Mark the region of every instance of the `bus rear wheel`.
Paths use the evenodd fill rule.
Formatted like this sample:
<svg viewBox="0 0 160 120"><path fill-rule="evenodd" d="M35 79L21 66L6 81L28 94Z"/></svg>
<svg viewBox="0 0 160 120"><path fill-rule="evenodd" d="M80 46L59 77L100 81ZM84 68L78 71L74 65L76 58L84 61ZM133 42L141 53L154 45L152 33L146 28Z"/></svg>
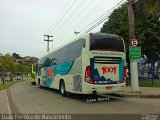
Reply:
<svg viewBox="0 0 160 120"><path fill-rule="evenodd" d="M67 95L66 91L65 90L65 84L63 80L60 82L60 92L62 96L66 97Z"/></svg>

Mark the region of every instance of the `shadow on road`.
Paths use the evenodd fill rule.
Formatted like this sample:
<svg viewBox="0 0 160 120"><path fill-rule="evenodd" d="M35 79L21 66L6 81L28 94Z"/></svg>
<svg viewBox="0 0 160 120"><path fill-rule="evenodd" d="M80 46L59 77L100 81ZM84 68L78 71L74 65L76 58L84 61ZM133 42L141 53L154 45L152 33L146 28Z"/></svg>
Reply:
<svg viewBox="0 0 160 120"><path fill-rule="evenodd" d="M37 87L40 89L42 89L53 93L58 96L63 97L63 99L70 99L80 101L80 102L93 103L112 102L120 101L122 97L114 95L115 94L101 95L94 95L92 94L88 95L82 94L78 94L68 93L70 94L66 97L61 96L60 92L58 91L60 90L57 90L41 86L42 87Z"/></svg>

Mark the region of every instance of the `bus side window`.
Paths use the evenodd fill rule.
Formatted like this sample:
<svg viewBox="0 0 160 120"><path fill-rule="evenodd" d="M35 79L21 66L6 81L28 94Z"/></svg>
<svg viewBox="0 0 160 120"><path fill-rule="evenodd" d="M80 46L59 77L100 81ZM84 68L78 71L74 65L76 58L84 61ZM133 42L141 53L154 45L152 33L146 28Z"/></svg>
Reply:
<svg viewBox="0 0 160 120"><path fill-rule="evenodd" d="M67 46L65 47L61 49L60 49L59 53L60 51L60 63L63 63L68 61L69 57L69 46Z"/></svg>
<svg viewBox="0 0 160 120"><path fill-rule="evenodd" d="M73 61L81 55L82 50L83 40L81 39L71 44L70 45L70 51L69 54L70 52L69 57L69 61Z"/></svg>
<svg viewBox="0 0 160 120"><path fill-rule="evenodd" d="M44 66L42 64L38 64L37 72L39 76L40 74L41 76L41 68Z"/></svg>
<svg viewBox="0 0 160 120"><path fill-rule="evenodd" d="M60 63L60 54L59 50L55 52L54 55L54 60L56 61L54 61L56 65Z"/></svg>

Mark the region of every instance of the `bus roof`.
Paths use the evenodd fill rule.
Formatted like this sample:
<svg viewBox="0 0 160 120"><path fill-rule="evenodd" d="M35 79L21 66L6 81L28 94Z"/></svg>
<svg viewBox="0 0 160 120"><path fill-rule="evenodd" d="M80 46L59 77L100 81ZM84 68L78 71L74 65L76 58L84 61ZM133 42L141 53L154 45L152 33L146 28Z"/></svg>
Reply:
<svg viewBox="0 0 160 120"><path fill-rule="evenodd" d="M71 41L66 44L66 43L56 48L51 50L51 51L44 55L39 58L40 59L56 51L56 50L60 50L59 49L64 47L72 43L73 42L74 42L80 39L81 38L85 38L90 35L106 35L110 37L120 37L114 34L104 33L98 32L96 33L90 33L82 35L81 35L75 39L75 38L71 40Z"/></svg>
<svg viewBox="0 0 160 120"><path fill-rule="evenodd" d="M106 35L110 37L120 37L118 35L106 33L96 32L98 33L90 33L88 34L99 35Z"/></svg>

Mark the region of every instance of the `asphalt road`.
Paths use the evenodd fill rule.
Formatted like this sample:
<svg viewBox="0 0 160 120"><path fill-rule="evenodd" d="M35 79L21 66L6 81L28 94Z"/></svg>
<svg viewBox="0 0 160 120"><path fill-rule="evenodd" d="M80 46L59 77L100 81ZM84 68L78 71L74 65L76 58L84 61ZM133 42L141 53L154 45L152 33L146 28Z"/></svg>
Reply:
<svg viewBox="0 0 160 120"><path fill-rule="evenodd" d="M31 113L40 114L121 114L119 115L126 114L128 115L139 114L141 118L142 116L141 114L151 113L150 114L156 113L156 114L160 113L160 99L156 98L135 98L113 97L109 96L103 97L99 96L79 95L72 95L68 97L62 97L59 93L58 91L50 89L44 88L40 88L36 86L31 85L30 81L24 81L26 82L21 82L14 85L10 87L7 91L11 105L12 112L14 113L33 114Z"/></svg>

